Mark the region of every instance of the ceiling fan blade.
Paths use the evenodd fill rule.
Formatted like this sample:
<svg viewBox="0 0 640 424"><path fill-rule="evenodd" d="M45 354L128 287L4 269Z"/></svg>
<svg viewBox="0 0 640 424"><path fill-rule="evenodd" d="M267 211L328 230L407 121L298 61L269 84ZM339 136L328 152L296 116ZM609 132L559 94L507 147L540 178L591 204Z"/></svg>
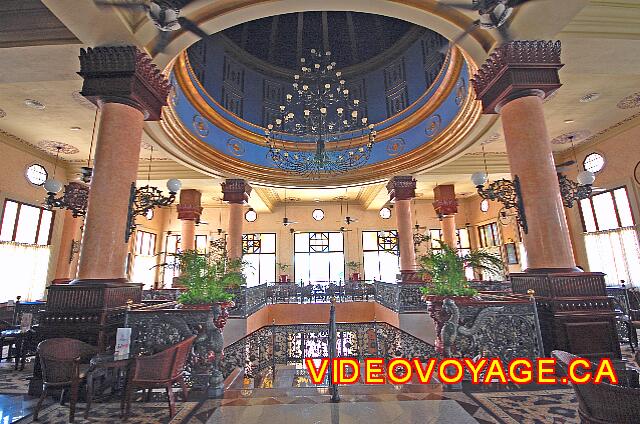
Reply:
<svg viewBox="0 0 640 424"><path fill-rule="evenodd" d="M201 29L192 21L188 19L183 17L179 17L178 22L182 28L193 33L201 38L207 38L209 35Z"/></svg>
<svg viewBox="0 0 640 424"><path fill-rule="evenodd" d="M468 35L479 27L480 21L476 20L462 33L454 39L440 48L439 52L444 54Z"/></svg>
<svg viewBox="0 0 640 424"><path fill-rule="evenodd" d="M116 2L101 0L94 0L94 4L99 7L115 7L127 9L132 9L145 10L148 6L148 1L126 2L128 3L120 2Z"/></svg>
<svg viewBox="0 0 640 424"><path fill-rule="evenodd" d="M159 31L158 40L157 42L154 46L152 50L152 56L155 56L160 53L164 52L164 51L169 43L170 39L170 32L166 31Z"/></svg>
<svg viewBox="0 0 640 424"><path fill-rule="evenodd" d="M569 160L555 165L556 167L556 169L570 166L575 164L576 162L573 160Z"/></svg>
<svg viewBox="0 0 640 424"><path fill-rule="evenodd" d="M438 1L437 3L441 6L447 6L466 10L470 10L474 11L478 10L476 4L470 2L471 0L467 1L469 2L464 2L456 1L448 2Z"/></svg>

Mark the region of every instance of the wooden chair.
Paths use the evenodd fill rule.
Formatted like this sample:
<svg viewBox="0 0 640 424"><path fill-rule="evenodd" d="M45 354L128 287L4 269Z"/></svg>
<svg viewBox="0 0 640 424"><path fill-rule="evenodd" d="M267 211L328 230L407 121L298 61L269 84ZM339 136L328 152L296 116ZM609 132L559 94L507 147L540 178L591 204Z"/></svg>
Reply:
<svg viewBox="0 0 640 424"><path fill-rule="evenodd" d="M130 411L131 399L134 389L144 389L165 388L167 393L171 419L175 414L175 400L172 385L177 382L181 385L183 397L183 401L187 401L188 391L183 376L184 367L187 359L191 351L191 348L196 336L192 336L154 355L146 356L136 357L130 371L124 401L125 407L124 418L128 418Z"/></svg>
<svg viewBox="0 0 640 424"><path fill-rule="evenodd" d="M634 370L616 370L619 381L619 385L614 385L603 382L599 384L572 384L579 404L578 411L582 424L630 424L637 423L640 416L640 390L638 382L638 373ZM559 369L566 375L570 362L578 356L562 351L556 350L551 353L558 361ZM592 370L596 370L596 364L592 364Z"/></svg>
<svg viewBox="0 0 640 424"><path fill-rule="evenodd" d="M25 361L27 356L33 356L35 346L33 342L33 332L29 331L22 331L20 328L23 313L30 313L33 315L32 320L32 325L37 325L39 313L44 306L45 302L21 302L18 295L14 308L12 323L0 322L0 362L3 358L3 350L6 345L8 348L6 360L15 359L15 369L23 370L25 366Z"/></svg>
<svg viewBox="0 0 640 424"><path fill-rule="evenodd" d="M39 410L50 389L62 389L61 404L64 400L64 390L70 388L70 405L69 422L74 422L75 411L80 385L86 378L85 372L88 366L84 367L82 363L86 363L99 351L96 347L75 339L67 338L52 338L40 342L37 347L37 351L42 369L43 387L43 392L36 406L34 414L34 420L38 419Z"/></svg>

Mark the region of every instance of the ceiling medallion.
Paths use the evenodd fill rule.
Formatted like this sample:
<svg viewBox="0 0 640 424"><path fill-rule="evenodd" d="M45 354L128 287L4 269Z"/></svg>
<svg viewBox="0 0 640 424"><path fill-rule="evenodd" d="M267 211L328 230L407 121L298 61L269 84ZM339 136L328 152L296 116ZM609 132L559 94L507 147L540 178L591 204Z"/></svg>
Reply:
<svg viewBox="0 0 640 424"><path fill-rule="evenodd" d="M0 119L6 117L7 114L6 113L3 109L0 109Z"/></svg>
<svg viewBox="0 0 640 424"><path fill-rule="evenodd" d="M368 162L375 138L376 132L364 114L364 105L348 89L340 71L336 71L336 63L331 60L331 52L321 52L312 48L310 60L304 57L300 59L301 73L293 75L293 93L286 94L286 103L280 106L274 122L269 124L266 131L266 143L271 159L276 166L286 172L313 179L348 173L363 166ZM315 151L289 151L284 148L284 142L292 140L315 144ZM336 150L331 148L331 144L350 139L354 142L347 149Z"/></svg>
<svg viewBox="0 0 640 424"><path fill-rule="evenodd" d="M581 103L588 103L597 100L600 96L600 94L595 92L590 92L592 93L588 93L581 97L579 100Z"/></svg>
<svg viewBox="0 0 640 424"><path fill-rule="evenodd" d="M44 104L36 100L32 99L25 99L24 103L27 107L38 110L43 110L47 107Z"/></svg>
<svg viewBox="0 0 640 424"><path fill-rule="evenodd" d="M51 140L43 140L37 143L37 147L49 153L55 154L59 153L69 155L78 153L79 149L69 144L57 141Z"/></svg>
<svg viewBox="0 0 640 424"><path fill-rule="evenodd" d="M203 117L197 114L195 116L194 114L192 121L194 129L195 129L199 136L203 138L208 136L209 135L209 131L208 124Z"/></svg>
<svg viewBox="0 0 640 424"><path fill-rule="evenodd" d="M638 107L640 106L640 92L637 92L624 98L620 100L617 104L617 108L622 109L629 109L633 108Z"/></svg>
<svg viewBox="0 0 640 424"><path fill-rule="evenodd" d="M483 145L484 145L492 143L497 141L500 140L500 134L498 133L494 133L480 143Z"/></svg>
<svg viewBox="0 0 640 424"><path fill-rule="evenodd" d="M590 136L591 132L585 129L586 130L579 130L565 133L552 139L551 143L556 145L569 144L573 142L580 142L584 140Z"/></svg>

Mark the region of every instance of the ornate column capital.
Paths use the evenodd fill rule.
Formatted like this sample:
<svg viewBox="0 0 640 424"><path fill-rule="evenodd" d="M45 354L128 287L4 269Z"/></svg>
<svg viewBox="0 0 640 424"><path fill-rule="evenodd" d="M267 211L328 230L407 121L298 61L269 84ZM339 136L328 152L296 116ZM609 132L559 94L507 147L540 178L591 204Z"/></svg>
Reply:
<svg viewBox="0 0 640 424"><path fill-rule="evenodd" d="M549 96L561 86L558 71L564 65L560 63L561 41L513 41L497 48L477 72L471 81L476 93L476 98L482 101L483 113L488 114L499 113L500 107L510 101L523 96L536 95L543 97Z"/></svg>
<svg viewBox="0 0 640 424"><path fill-rule="evenodd" d="M170 83L157 67L151 62L151 58L145 53L133 46L117 46L115 47L99 47L80 50L80 70L79 74L84 80L81 94L99 107L100 103L112 102L125 104L140 110L148 121L156 121L160 119L162 106L166 105L167 96L171 87Z"/></svg>
<svg viewBox="0 0 640 424"><path fill-rule="evenodd" d="M203 209L201 206L201 192L194 189L184 189L180 191L180 202L177 206L178 215L178 219L183 220L198 221L201 215Z"/></svg>
<svg viewBox="0 0 640 424"><path fill-rule="evenodd" d="M227 179L221 184L223 195L223 200L227 202L232 203L243 204L248 202L250 194L252 189L250 185L243 179Z"/></svg>
<svg viewBox="0 0 640 424"><path fill-rule="evenodd" d="M415 197L416 181L412 176L396 176L391 179L388 183L386 187L391 201L402 200L410 200Z"/></svg>
<svg viewBox="0 0 640 424"><path fill-rule="evenodd" d="M454 215L458 212L458 202L455 195L455 185L439 185L434 188L434 197L435 201L433 203L434 208L439 217Z"/></svg>

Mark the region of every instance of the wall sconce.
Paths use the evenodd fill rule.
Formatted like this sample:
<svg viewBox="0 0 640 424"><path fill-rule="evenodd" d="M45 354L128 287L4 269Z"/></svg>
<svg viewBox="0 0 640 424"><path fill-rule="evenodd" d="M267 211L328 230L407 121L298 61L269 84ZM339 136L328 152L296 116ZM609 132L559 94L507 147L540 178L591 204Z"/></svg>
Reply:
<svg viewBox="0 0 640 424"><path fill-rule="evenodd" d="M528 228L520 188L519 178L517 174L513 180L501 179L495 181L491 183L486 187L485 186L488 180L488 176L486 172L477 172L472 175L471 180L476 187L479 195L484 199L495 201L496 200L502 203L506 209L515 209L517 213L517 221L522 228L525 234L528 233Z"/></svg>

